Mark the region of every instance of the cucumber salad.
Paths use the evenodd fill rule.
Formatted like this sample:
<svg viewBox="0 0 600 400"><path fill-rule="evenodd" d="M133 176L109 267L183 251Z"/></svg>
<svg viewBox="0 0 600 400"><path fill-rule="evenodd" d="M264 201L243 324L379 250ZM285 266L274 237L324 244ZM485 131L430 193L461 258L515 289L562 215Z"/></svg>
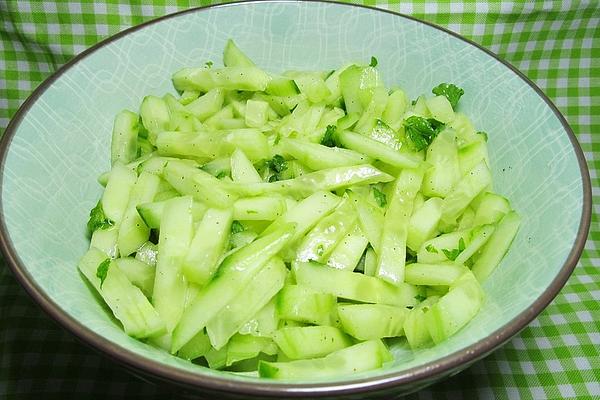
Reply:
<svg viewBox="0 0 600 400"><path fill-rule="evenodd" d="M265 73L229 39L224 50L223 68L209 63L177 71L171 78L178 95L146 96L137 111L121 111L114 120L111 149L111 169L98 177L105 190L89 217L90 249L79 262L79 269L103 299L128 335L195 363L217 369L274 379L307 379L341 375L376 369L393 361L388 346L391 341L416 349L436 345L466 326L486 300L481 284L501 262L518 230L520 220L507 199L493 192L486 133L476 130L468 117L458 111L463 90L452 83L442 83L411 101L400 88L385 88L374 56L368 65L350 63L332 71L289 71L278 74Z"/></svg>

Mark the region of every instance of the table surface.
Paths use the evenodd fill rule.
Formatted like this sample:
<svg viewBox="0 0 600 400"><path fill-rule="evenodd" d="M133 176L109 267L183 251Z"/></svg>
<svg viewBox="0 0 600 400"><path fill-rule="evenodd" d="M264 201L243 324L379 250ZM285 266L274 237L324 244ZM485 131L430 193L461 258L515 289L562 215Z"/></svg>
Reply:
<svg viewBox="0 0 600 400"><path fill-rule="evenodd" d="M598 172L600 168L600 3L594 0L580 1L434 1L366 0L360 3L401 12L448 28L484 46L511 63L527 75L550 97L567 119L579 139L589 165L592 180L594 204L591 231L583 255L572 276L555 300L530 325L503 347L458 375L410 396L415 399L470 398L600 398L600 227L598 223L600 204L595 202L600 198ZM148 384L134 377L78 341L49 318L34 304L0 259L0 398L24 398L80 396L117 399L173 397L172 389ZM122 0L90 1L30 1L0 0L0 134L4 131L11 117L26 98L46 77L75 55L101 40L130 26L189 7L216 3L209 1L152 1L153 5L140 5L141 1L129 2Z"/></svg>

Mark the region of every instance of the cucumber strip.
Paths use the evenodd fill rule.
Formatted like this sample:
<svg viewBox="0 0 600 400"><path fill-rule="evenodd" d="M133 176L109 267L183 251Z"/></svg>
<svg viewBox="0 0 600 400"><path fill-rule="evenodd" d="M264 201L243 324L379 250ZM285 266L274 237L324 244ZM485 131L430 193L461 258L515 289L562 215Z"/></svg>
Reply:
<svg viewBox="0 0 600 400"><path fill-rule="evenodd" d="M141 204L136 207L139 214L142 219L147 226L152 229L159 229L165 205L168 200L156 201L154 202ZM208 207L202 203L194 200L191 211L194 222L200 221L203 217Z"/></svg>
<svg viewBox="0 0 600 400"><path fill-rule="evenodd" d="M213 132L196 132L188 133L168 131L164 131L157 135L156 144L158 152L161 156L178 157L189 157L203 160L211 160L222 154L222 145L223 135ZM165 162L162 166L164 169Z"/></svg>
<svg viewBox="0 0 600 400"><path fill-rule="evenodd" d="M147 298L152 298L153 289L155 277L155 267L149 265L132 257L128 257L122 258L115 259L115 264L123 273L131 283L138 287Z"/></svg>
<svg viewBox="0 0 600 400"><path fill-rule="evenodd" d="M158 255L152 301L158 313L165 322L168 333L172 332L181 317L184 308L187 284L182 273L182 263L187 253L192 235L192 218L191 214L192 198L188 196L172 199L167 201L161 221L158 249Z"/></svg>
<svg viewBox="0 0 600 400"><path fill-rule="evenodd" d="M104 253L111 258L116 258L119 254L117 242L118 238L118 232L119 230L117 226L112 226L105 229L98 229L93 232L91 237L90 244L90 248L94 248L100 250Z"/></svg>
<svg viewBox="0 0 600 400"><path fill-rule="evenodd" d="M375 304L347 304L338 306L338 315L344 331L359 340L368 340L389 337L395 337L403 335L403 326L409 310L405 308L400 308L387 305Z"/></svg>
<svg viewBox="0 0 600 400"><path fill-rule="evenodd" d="M277 330L279 323L279 319L277 314L275 305L276 297L274 297L252 317L240 327L239 332L241 334L249 334L254 336L267 337L272 337L273 333Z"/></svg>
<svg viewBox="0 0 600 400"><path fill-rule="evenodd" d="M458 220L457 230L463 230L471 228L475 226L474 222L475 216L475 212L471 206L468 206Z"/></svg>
<svg viewBox="0 0 600 400"><path fill-rule="evenodd" d="M431 114L434 119L445 124L451 122L455 118L455 114L452 106L449 101L444 95L439 95L425 100L426 105Z"/></svg>
<svg viewBox="0 0 600 400"><path fill-rule="evenodd" d="M363 234L359 224L355 223L354 227L348 230L348 232L336 246L333 250L327 261L327 265L341 270L352 271L356 268L368 244L368 240L364 234Z"/></svg>
<svg viewBox="0 0 600 400"><path fill-rule="evenodd" d="M126 164L133 161L137 155L137 142L139 130L139 116L135 113L127 110L123 110L115 117L112 134L111 149L111 164L113 165L118 161Z"/></svg>
<svg viewBox="0 0 600 400"><path fill-rule="evenodd" d="M259 128L265 125L268 120L267 116L269 107L268 103L264 101L256 100L249 99L246 104L245 123L248 127Z"/></svg>
<svg viewBox="0 0 600 400"><path fill-rule="evenodd" d="M102 208L104 215L116 225L120 224L127 207L131 191L137 179L136 173L121 163L116 163L112 169L103 195L101 201Z"/></svg>
<svg viewBox="0 0 600 400"><path fill-rule="evenodd" d="M245 288L211 320L208 322L206 327L212 346L219 349L225 345L229 340L237 332L263 308L280 290L283 286L285 278L287 274L287 270L283 262L279 258L275 257L270 260L262 270L258 272Z"/></svg>
<svg viewBox="0 0 600 400"><path fill-rule="evenodd" d="M272 157L270 148L266 137L259 129L247 128L245 129L237 129L229 131L222 139L223 150L226 154L230 154L234 152L236 148L243 150L245 154L253 163L262 160L267 159Z"/></svg>
<svg viewBox="0 0 600 400"><path fill-rule="evenodd" d="M225 175L226 176L231 174L231 161L230 157L220 157L213 160L205 164L201 168L202 170L216 177Z"/></svg>
<svg viewBox="0 0 600 400"><path fill-rule="evenodd" d="M219 350L217 350L211 347L211 348L204 356L208 364L210 369L221 369L226 366L227 356L227 345Z"/></svg>
<svg viewBox="0 0 600 400"><path fill-rule="evenodd" d="M299 90L296 84L293 79L286 77L273 77L269 82L265 91L269 94L273 96L293 96L298 94Z"/></svg>
<svg viewBox="0 0 600 400"><path fill-rule="evenodd" d="M253 67L255 66L254 62L241 51L231 39L228 39L224 49L223 58L223 62L225 66L230 67Z"/></svg>
<svg viewBox="0 0 600 400"><path fill-rule="evenodd" d="M378 255L377 272L377 276L387 281L396 285L401 284L404 280L404 271L406 256L406 246L408 227L413 208L413 202L415 197L421 186L424 173L422 168L420 169L404 169L394 183L393 190L388 209L385 215L380 245L380 251Z"/></svg>
<svg viewBox="0 0 600 400"><path fill-rule="evenodd" d="M521 220L520 216L516 212L512 211L504 216L497 226L493 234L482 249L480 254L472 269L473 273L479 282L483 282L493 271L498 265L508 250L512 242L518 231Z"/></svg>
<svg viewBox="0 0 600 400"><path fill-rule="evenodd" d="M335 351L348 347L352 345L352 340L339 329L331 326L309 326L307 327L291 327L280 329L274 333L273 339L282 352L291 360L316 358L323 357Z"/></svg>
<svg viewBox="0 0 600 400"><path fill-rule="evenodd" d="M282 319L299 322L320 325L332 325L336 306L336 299L334 295L319 292L307 286L301 285L285 285L276 298L276 308L278 317Z"/></svg>
<svg viewBox="0 0 600 400"><path fill-rule="evenodd" d="M178 351L177 356L190 361L206 355L212 348L209 338L206 332L203 330L197 334L187 343Z"/></svg>
<svg viewBox="0 0 600 400"><path fill-rule="evenodd" d="M156 263L158 254L158 246L153 243L148 241L143 244L136 252L135 259L144 263L154 268L156 267Z"/></svg>
<svg viewBox="0 0 600 400"><path fill-rule="evenodd" d="M331 95L331 92L325 83L324 79L316 73L302 73L294 77L294 81L300 92L305 95L310 102L317 103L324 101Z"/></svg>
<svg viewBox="0 0 600 400"><path fill-rule="evenodd" d="M98 276L98 267L107 260L108 256L99 250L92 248L79 261L78 268L102 297L117 319L121 322L126 333L132 337L143 338L159 335L165 332L165 325L157 312L146 298L140 289L133 285L115 264L115 262L111 260L102 281Z"/></svg>
<svg viewBox="0 0 600 400"><path fill-rule="evenodd" d="M278 379L311 379L354 374L361 372L380 368L385 363L392 360L393 358L386 346L379 340L371 340L354 345L334 352L322 358L284 362L269 362L261 360L258 365L259 377Z"/></svg>
<svg viewBox="0 0 600 400"><path fill-rule="evenodd" d="M464 249L460 250L460 244L461 240L465 244L465 248L470 244L473 228L461 231L456 231L438 236L423 243L417 254L417 259L419 263L428 264L436 264L450 260L449 259L446 253L450 251L458 251L457 257Z"/></svg>
<svg viewBox="0 0 600 400"><path fill-rule="evenodd" d="M432 142L427 149L426 154L426 161L433 166L426 172L422 189L423 194L429 197L446 197L452 190L461 177L458 156L458 152L455 143L455 134L453 130L445 129Z"/></svg>
<svg viewBox="0 0 600 400"><path fill-rule="evenodd" d="M200 96L201 92L196 90L184 90L181 94L179 101L184 106L190 103L196 99Z"/></svg>
<svg viewBox="0 0 600 400"><path fill-rule="evenodd" d="M230 236L230 243L232 250L246 245L255 240L258 235L257 233L251 230L245 230L247 231L238 232Z"/></svg>
<svg viewBox="0 0 600 400"><path fill-rule="evenodd" d="M484 161L478 164L459 181L457 183L452 190L443 201L442 208L442 221L447 224L452 225L456 224L456 220L464 211L472 200L491 183L492 179L489 169Z"/></svg>
<svg viewBox="0 0 600 400"><path fill-rule="evenodd" d="M436 236L437 226L441 217L441 211L442 199L435 197L426 200L420 208L416 208L411 217L409 222L407 234L407 246L414 251L418 251L424 242Z"/></svg>
<svg viewBox="0 0 600 400"><path fill-rule="evenodd" d="M189 251L185 257L182 266L183 273L188 280L202 286L207 284L210 281L217 269L219 260L224 252L228 243L233 219L232 211L229 209L216 209L212 208L207 210L201 221L198 225L190 246Z"/></svg>
<svg viewBox="0 0 600 400"><path fill-rule="evenodd" d="M224 89L229 90L256 91L264 91L269 83L270 78L265 72L258 68L253 66L232 66L219 69L214 69L210 71L212 80L214 81L215 85Z"/></svg>
<svg viewBox="0 0 600 400"><path fill-rule="evenodd" d="M406 266L405 271L405 282L415 285L427 285L431 286L444 285L449 286L458 278L468 271L469 269L460 264L449 263L443 264L426 264L414 263Z"/></svg>
<svg viewBox="0 0 600 400"><path fill-rule="evenodd" d="M365 257L364 274L367 276L372 276L372 277L376 276L377 270L377 256L373 248L371 247L370 247L366 249Z"/></svg>
<svg viewBox="0 0 600 400"><path fill-rule="evenodd" d="M484 225L474 229L471 235L472 238L470 242L462 252L456 257L455 262L457 264L464 264L478 251L482 248L492 236L495 231L496 227L493 225Z"/></svg>
<svg viewBox="0 0 600 400"><path fill-rule="evenodd" d="M344 198L337 209L330 215L321 219L313 229L307 234L298 247L296 255L297 260L304 261L315 260L323 263L333 251L337 245L350 230L354 225L357 218L350 200Z"/></svg>
<svg viewBox="0 0 600 400"><path fill-rule="evenodd" d="M380 250L382 228L384 224L384 215L382 210L366 201L363 197L351 192L349 194L349 198L353 203L357 212L359 224L366 237L368 238L369 242L377 254Z"/></svg>
<svg viewBox="0 0 600 400"><path fill-rule="evenodd" d="M374 159L376 159L396 167L403 168L414 168L418 166L422 159L415 153L401 153L378 141L357 133L349 131L343 131L338 134L341 144L346 148L360 152Z"/></svg>
<svg viewBox="0 0 600 400"><path fill-rule="evenodd" d="M381 86L373 89L371 99L357 123L354 129L357 132L361 134L367 134L375 127L377 122L384 112L388 99L388 95L387 90Z"/></svg>
<svg viewBox="0 0 600 400"><path fill-rule="evenodd" d="M209 68L201 67L203 68L184 68L173 74L172 79L173 86L179 91L190 91L207 92L216 86Z"/></svg>
<svg viewBox="0 0 600 400"><path fill-rule="evenodd" d="M337 123L337 127L339 131L349 130L354 127L360 118L360 114L358 113L348 113L348 114L339 119Z"/></svg>
<svg viewBox="0 0 600 400"><path fill-rule="evenodd" d="M148 138L151 144L155 144L155 139L157 134L167 129L170 122L170 112L168 106L164 100L155 96L146 96L143 100L140 106L140 115L142 122L148 133Z"/></svg>
<svg viewBox="0 0 600 400"><path fill-rule="evenodd" d="M425 323L425 314L433 304L434 305L439 299L439 296L431 296L426 299L414 307L408 314L404 322L404 333L411 348L414 349L423 347L429 344L433 341Z"/></svg>
<svg viewBox="0 0 600 400"><path fill-rule="evenodd" d="M289 243L294 244L316 225L318 221L333 211L337 207L341 200L340 198L329 192L316 192L298 203L294 208L290 209L265 229L262 236L272 233L282 226L291 223L296 224L296 229Z"/></svg>
<svg viewBox="0 0 600 400"><path fill-rule="evenodd" d="M319 292L326 293L345 299L369 303L376 303L402 307L416 304L415 296L419 293L413 285L402 283L398 286L389 283L378 278L364 275L360 273L338 270L312 262L306 263L295 262L293 267L298 285L306 285Z"/></svg>
<svg viewBox="0 0 600 400"><path fill-rule="evenodd" d="M230 366L235 363L244 360L250 359L256 357L260 353L271 355L277 354L277 347L271 338L261 337L257 337L249 335L239 335L239 334L232 337L227 347L227 356L225 366Z"/></svg>
<svg viewBox="0 0 600 400"><path fill-rule="evenodd" d="M396 89L389 95L387 103L384 111L382 115L382 120L389 126L396 130L398 130L402 124L402 117L406 111L409 102L407 97L405 93L400 89Z"/></svg>
<svg viewBox="0 0 600 400"><path fill-rule="evenodd" d="M224 99L224 90L221 88L214 88L185 106L185 110L200 120L200 121L204 121L221 110Z"/></svg>
<svg viewBox="0 0 600 400"><path fill-rule="evenodd" d="M484 295L479 283L475 277L471 272L467 272L457 279L451 287L448 293L441 297L438 302L433 305L425 315L425 323L434 343L437 344L454 334L467 324L478 312L482 304Z"/></svg>
<svg viewBox="0 0 600 400"><path fill-rule="evenodd" d="M119 228L118 239L118 246L121 256L127 256L135 252L144 243L149 239L150 233L150 229L144 222L138 212L136 207L140 204L152 201L158 191L160 180L158 176L146 172L142 172L138 178L131 191L128 205Z"/></svg>
<svg viewBox="0 0 600 400"><path fill-rule="evenodd" d="M271 234L260 238L227 257L220 266L219 272L203 290L196 299L185 311L179 323L173 333L171 352L174 353L186 343L198 332L203 329L210 320L237 295L240 290L253 278L264 265L288 243L292 236L294 229L294 225L287 225Z"/></svg>
<svg viewBox="0 0 600 400"><path fill-rule="evenodd" d="M458 157L461 173L463 176L479 163L483 160L487 165L491 166L486 142L483 138L478 138L478 139L469 144L458 151ZM481 136L480 134L475 136Z"/></svg>
<svg viewBox="0 0 600 400"><path fill-rule="evenodd" d="M163 173L163 178L173 186L177 191L183 195L190 195L200 202L213 207L226 207L231 205L236 198L225 189L224 183L211 175L184 162L178 161L169 161L165 167Z"/></svg>
<svg viewBox="0 0 600 400"><path fill-rule="evenodd" d="M487 192L481 198L479 205L476 210L473 222L473 225L495 224L501 220L510 210L510 204L507 198L493 193Z"/></svg>
<svg viewBox="0 0 600 400"><path fill-rule="evenodd" d="M269 193L279 193L292 195L295 197L305 197L320 191L332 191L354 185L366 185L381 182L389 182L395 178L367 164L363 164L354 166L331 168L309 173L293 179L269 183L263 183L240 185L232 185L228 187L231 192L243 196L256 196Z"/></svg>
<svg viewBox="0 0 600 400"><path fill-rule="evenodd" d="M234 119L233 105L226 105L220 109L210 117L203 121L205 126L212 128L216 128L219 122L225 119ZM193 129L188 129L189 131Z"/></svg>
<svg viewBox="0 0 600 400"><path fill-rule="evenodd" d="M276 219L283 215L286 210L286 203L284 199L280 197L275 197L262 196L257 197L238 199L233 205L233 215L235 220L267 220L271 221Z"/></svg>
<svg viewBox="0 0 600 400"><path fill-rule="evenodd" d="M296 139L282 139L281 144L283 151L295 158L313 170L319 170L331 168L371 163L371 159L358 152L351 150L334 147L329 147L314 143L310 143Z"/></svg>

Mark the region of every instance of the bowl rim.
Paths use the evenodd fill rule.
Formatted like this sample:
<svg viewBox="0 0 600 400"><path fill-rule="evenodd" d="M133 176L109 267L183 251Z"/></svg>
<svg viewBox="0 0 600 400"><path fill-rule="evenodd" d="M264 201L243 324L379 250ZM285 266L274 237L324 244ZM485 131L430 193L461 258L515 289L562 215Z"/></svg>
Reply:
<svg viewBox="0 0 600 400"><path fill-rule="evenodd" d="M468 365L484 357L502 345L524 328L553 300L567 281L575 267L583 251L590 227L592 198L590 176L585 157L574 133L563 115L539 87L515 67L492 52L471 40L440 26L394 11L361 5L328 0L303 0L309 3L323 3L346 7L354 7L389 14L423 24L448 34L484 52L506 66L537 93L558 118L568 136L578 162L582 182L583 196L582 211L577 234L571 250L559 272L547 289L533 304L495 332L463 349L450 354L434 362L399 372L387 372L375 377L333 382L301 383L280 383L276 381L233 381L225 377L211 376L157 363L118 345L106 339L80 323L62 310L34 280L17 253L10 238L4 217L2 194L5 164L11 141L28 111L39 98L62 74L97 50L127 35L156 23L183 15L217 8L234 7L262 3L298 3L297 0L243 0L188 9L165 15L121 31L99 42L75 56L42 82L23 103L10 121L0 142L0 247L7 264L26 291L45 312L83 342L109 358L122 364L127 368L155 377L162 381L173 383L191 388L250 395L275 397L279 396L298 397L309 395L313 397L355 394L386 389L395 386L423 383L427 380L445 376L464 365Z"/></svg>

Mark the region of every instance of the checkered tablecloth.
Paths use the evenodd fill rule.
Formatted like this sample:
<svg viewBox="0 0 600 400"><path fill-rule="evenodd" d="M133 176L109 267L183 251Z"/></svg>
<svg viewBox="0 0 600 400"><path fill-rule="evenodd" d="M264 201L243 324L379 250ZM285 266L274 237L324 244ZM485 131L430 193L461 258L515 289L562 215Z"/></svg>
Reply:
<svg viewBox="0 0 600 400"><path fill-rule="evenodd" d="M597 0L513 1L469 1L365 0L362 4L395 10L451 29L479 43L510 62L532 79L555 103L567 119L581 143L591 171L594 204L591 232L581 260L567 284L550 306L524 330L505 346L459 375L410 396L415 399L471 398L476 397L493 399L600 398L600 227L599 223L600 201L600 71L600 4ZM172 389L148 384L129 374L102 356L95 353L49 319L29 298L2 261L0 268L0 399L55 398L160 399L173 397ZM113 0L91 1L34 1L0 0L0 133L4 132L9 120L23 101L43 80L69 59L100 40L124 29L162 15L193 6L208 5L211 1L135 1Z"/></svg>

